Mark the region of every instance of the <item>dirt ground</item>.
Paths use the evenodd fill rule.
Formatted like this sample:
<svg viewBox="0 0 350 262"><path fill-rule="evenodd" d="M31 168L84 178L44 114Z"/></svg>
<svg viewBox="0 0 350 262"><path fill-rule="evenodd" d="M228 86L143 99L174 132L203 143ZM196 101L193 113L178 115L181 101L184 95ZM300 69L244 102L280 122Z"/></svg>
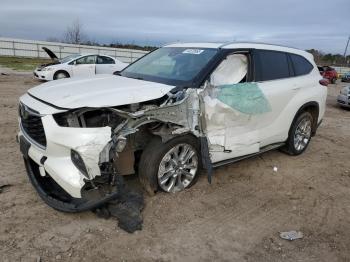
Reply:
<svg viewBox="0 0 350 262"><path fill-rule="evenodd" d="M75 214L65 214L49 208L38 196L26 177L23 163L15 137L17 130L17 105L19 96L38 83L27 74L7 75L0 75L0 143L1 147L0 156L1 169L0 174L0 184L13 184L0 194L0 261L201 261L350 261L350 111L342 109L335 104L336 96L343 84L329 85L326 117L306 152L302 156L292 157L275 150L251 159L216 169L212 185L208 184L205 174L201 175L197 184L190 189L178 194L170 194L160 193L153 197L146 197L143 230L130 234L118 229L116 219L103 220L90 212ZM305 234L303 239L288 241L279 238L279 231L300 230ZM273 171L273 167L278 167L277 173Z"/></svg>

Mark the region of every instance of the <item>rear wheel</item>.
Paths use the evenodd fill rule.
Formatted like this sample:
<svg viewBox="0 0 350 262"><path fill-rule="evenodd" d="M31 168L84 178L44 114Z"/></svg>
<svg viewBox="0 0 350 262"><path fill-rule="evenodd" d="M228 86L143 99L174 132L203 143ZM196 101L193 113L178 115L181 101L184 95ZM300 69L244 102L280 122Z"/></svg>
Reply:
<svg viewBox="0 0 350 262"><path fill-rule="evenodd" d="M53 79L54 77L54 81L55 80L66 78L69 78L70 77L68 73L63 71L59 71L55 73Z"/></svg>
<svg viewBox="0 0 350 262"><path fill-rule="evenodd" d="M181 191L193 185L196 181L200 163L199 158L199 148L197 139L191 136L181 136L164 143L158 138L153 139L144 151L141 157L139 168L139 174L141 182L148 193L152 194L159 189L164 191L173 193Z"/></svg>
<svg viewBox="0 0 350 262"><path fill-rule="evenodd" d="M302 112L296 119L293 123L290 130L288 139L284 148L285 152L291 155L298 155L304 152L308 146L310 142L312 134L312 128L314 119L313 118L310 112Z"/></svg>

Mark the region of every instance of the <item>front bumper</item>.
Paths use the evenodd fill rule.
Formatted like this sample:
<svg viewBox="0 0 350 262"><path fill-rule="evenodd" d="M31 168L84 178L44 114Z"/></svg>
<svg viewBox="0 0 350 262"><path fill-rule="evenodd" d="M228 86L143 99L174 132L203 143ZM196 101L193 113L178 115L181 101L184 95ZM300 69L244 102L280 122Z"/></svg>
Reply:
<svg viewBox="0 0 350 262"><path fill-rule="evenodd" d="M28 150L28 157L37 164L42 175L46 173L56 181L58 185L62 187L70 196L77 198L81 198L81 190L85 184L85 180L91 180L101 175L99 164L99 154L111 139L111 127L95 128L81 128L59 127L51 115L46 115L41 117L45 133L47 143L45 147L38 144L29 136L25 132L20 123L20 130L17 137L23 137L29 142L30 146ZM79 153L85 164L88 174L88 178L74 165L71 159L71 151L72 149Z"/></svg>
<svg viewBox="0 0 350 262"><path fill-rule="evenodd" d="M349 107L350 109L350 94L347 95L339 94L337 98L337 103L340 105L344 107Z"/></svg>
<svg viewBox="0 0 350 262"><path fill-rule="evenodd" d="M45 80L50 81L48 80L53 80L53 71L40 71L42 70L38 71L37 69L33 72L34 78L41 80Z"/></svg>

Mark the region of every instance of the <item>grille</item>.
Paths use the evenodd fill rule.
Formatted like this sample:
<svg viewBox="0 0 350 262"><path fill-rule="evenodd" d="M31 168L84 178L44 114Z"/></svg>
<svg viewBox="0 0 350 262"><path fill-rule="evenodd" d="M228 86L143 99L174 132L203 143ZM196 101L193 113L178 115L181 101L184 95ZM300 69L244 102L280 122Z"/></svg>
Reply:
<svg viewBox="0 0 350 262"><path fill-rule="evenodd" d="M41 117L38 112L35 111L30 109L22 104L21 103L19 109L19 113L21 120L21 126L24 132L34 141L40 145L44 147L46 147L46 138L42 122Z"/></svg>

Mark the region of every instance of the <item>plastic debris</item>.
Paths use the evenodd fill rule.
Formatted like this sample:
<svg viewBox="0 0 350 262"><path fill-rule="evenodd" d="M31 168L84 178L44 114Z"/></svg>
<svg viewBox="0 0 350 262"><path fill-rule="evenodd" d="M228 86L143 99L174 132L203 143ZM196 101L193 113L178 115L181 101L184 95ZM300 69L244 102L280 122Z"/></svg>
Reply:
<svg viewBox="0 0 350 262"><path fill-rule="evenodd" d="M111 217L117 218L119 227L129 233L133 233L137 230L142 230L143 219L141 212L144 207L144 199L142 194L138 192L128 189L122 181L121 191L119 195L116 199L110 201L102 206L92 211L99 217L107 219Z"/></svg>
<svg viewBox="0 0 350 262"><path fill-rule="evenodd" d="M280 232L280 237L283 239L293 241L291 240L299 239L303 238L303 233L301 231L297 231L293 230L292 231L284 232Z"/></svg>
<svg viewBox="0 0 350 262"><path fill-rule="evenodd" d="M275 165L273 168L274 173L275 172L279 171L278 170L278 169Z"/></svg>

